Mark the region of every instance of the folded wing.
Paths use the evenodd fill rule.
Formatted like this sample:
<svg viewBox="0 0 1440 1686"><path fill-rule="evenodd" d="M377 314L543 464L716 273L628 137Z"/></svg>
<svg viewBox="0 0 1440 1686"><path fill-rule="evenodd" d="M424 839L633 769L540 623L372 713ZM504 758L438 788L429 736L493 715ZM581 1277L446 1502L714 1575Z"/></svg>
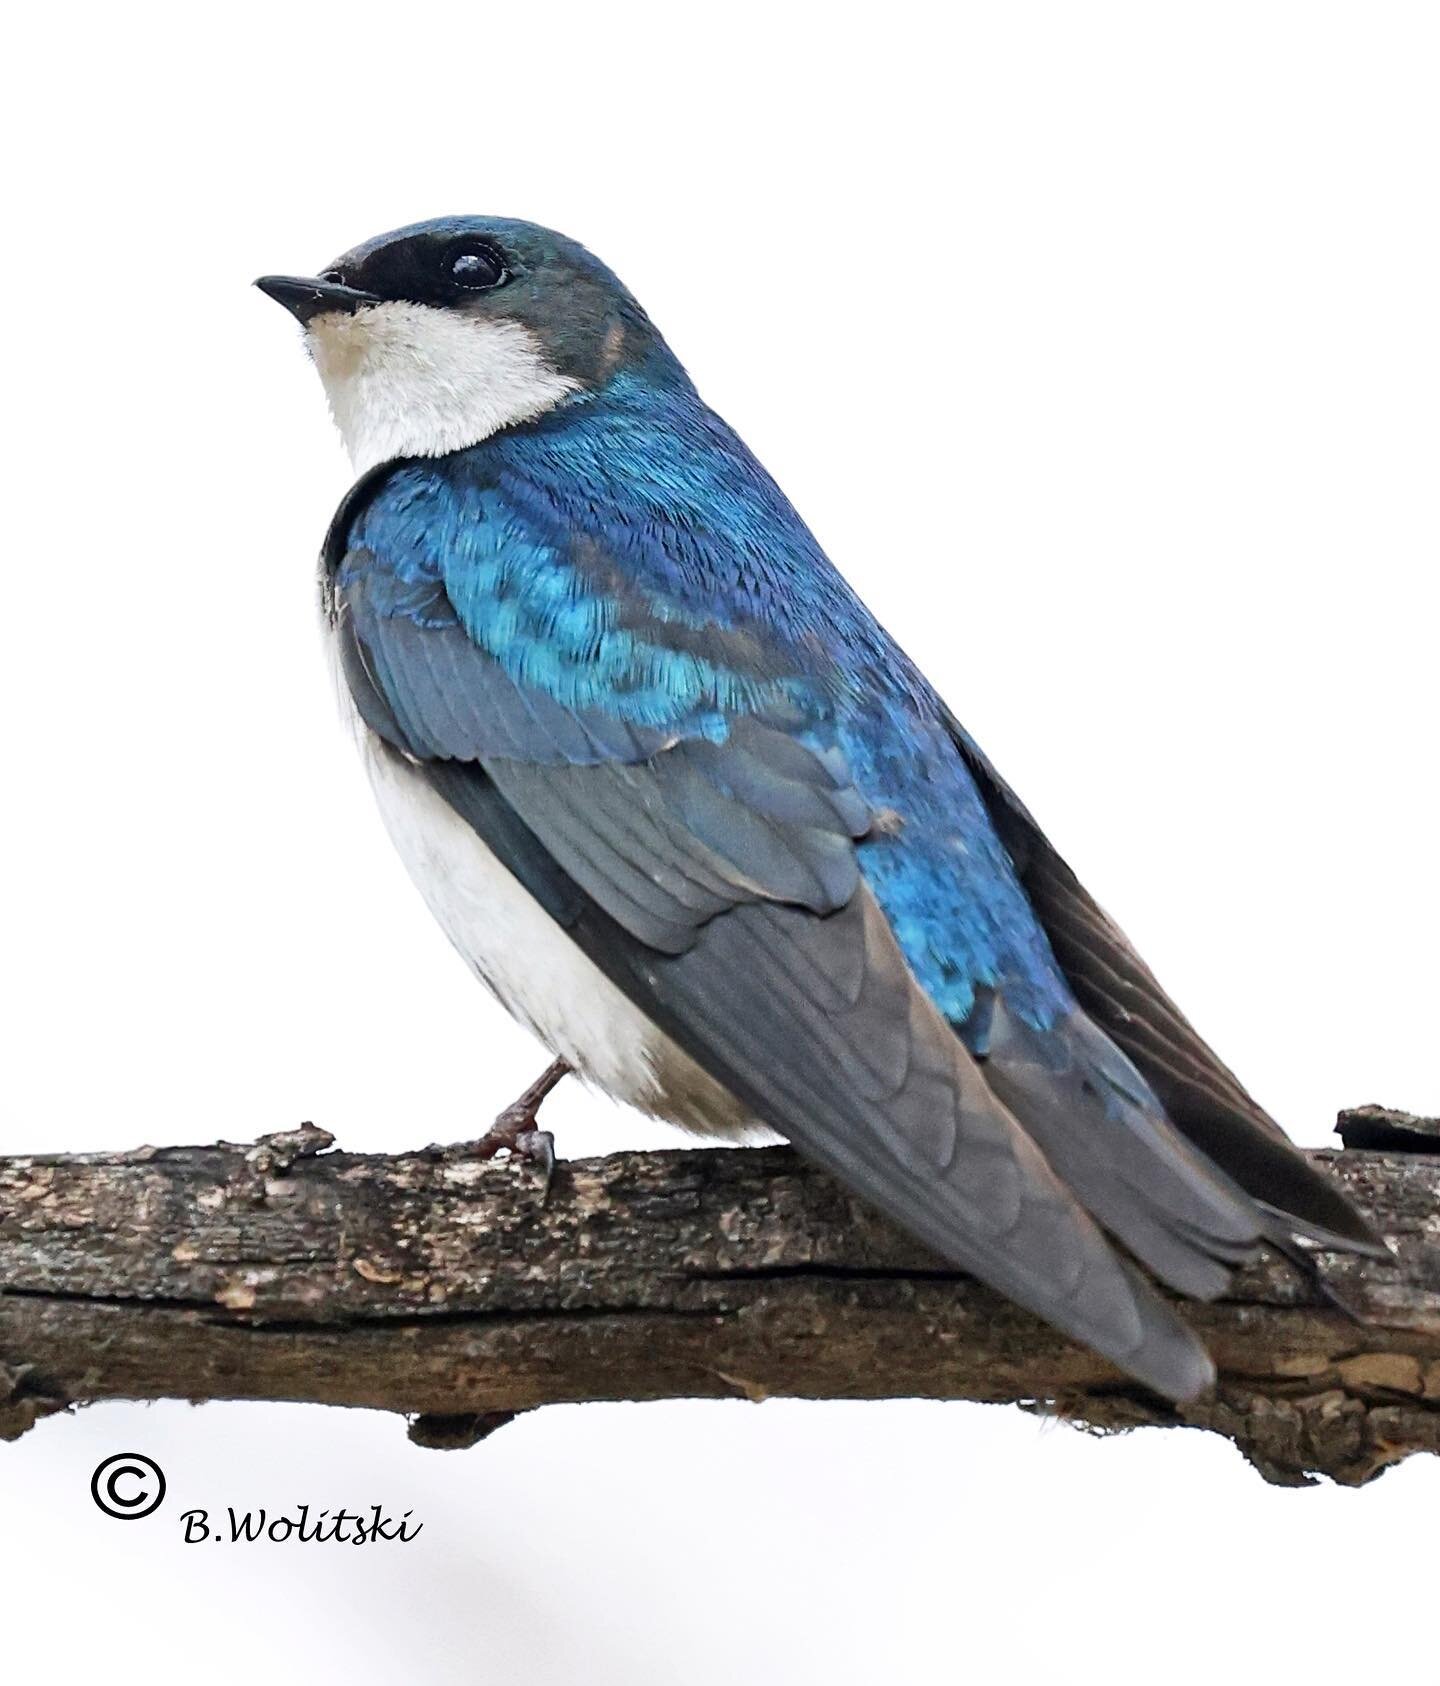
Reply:
<svg viewBox="0 0 1440 1686"><path fill-rule="evenodd" d="M1138 1053L1114 1031L1122 1011L1088 1016L1079 1004L1044 1026L1011 1007L1002 978L977 978L965 1022L948 1015L918 977L865 863L876 842L870 798L857 788L834 716L835 679L820 649L807 657L688 603L640 595L596 543L518 509L492 484L460 492L441 470L407 466L364 487L337 524L328 557L330 602L344 674L363 720L422 773L630 999L717 1080L813 1158L944 1255L1171 1397L1192 1398L1213 1376L1208 1356L1151 1287L1109 1247L1096 1218L1173 1288L1214 1296L1267 1226L1241 1175L1171 1127ZM1076 994L1107 1007L1115 992L1080 992L1123 958L1113 944L1066 944L1069 928L1089 916L1031 872L1041 853L1018 854L1019 825L1001 805L994 824L1062 957L1072 952ZM983 774L948 752L942 776L975 783L995 803Z"/></svg>

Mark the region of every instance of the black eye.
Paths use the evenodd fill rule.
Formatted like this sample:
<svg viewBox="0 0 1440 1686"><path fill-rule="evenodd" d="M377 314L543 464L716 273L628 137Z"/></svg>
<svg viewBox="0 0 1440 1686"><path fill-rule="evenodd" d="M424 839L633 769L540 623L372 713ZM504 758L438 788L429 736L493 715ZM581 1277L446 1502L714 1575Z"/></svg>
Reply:
<svg viewBox="0 0 1440 1686"><path fill-rule="evenodd" d="M452 284L464 290L481 291L497 288L510 278L500 253L485 245L466 245L450 249L444 259L445 273Z"/></svg>

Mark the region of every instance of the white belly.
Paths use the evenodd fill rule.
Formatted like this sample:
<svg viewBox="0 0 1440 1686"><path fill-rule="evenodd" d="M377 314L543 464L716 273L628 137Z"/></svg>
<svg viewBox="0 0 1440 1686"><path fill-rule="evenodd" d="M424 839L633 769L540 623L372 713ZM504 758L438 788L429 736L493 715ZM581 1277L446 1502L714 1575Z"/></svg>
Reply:
<svg viewBox="0 0 1440 1686"><path fill-rule="evenodd" d="M739 1103L646 1018L582 951L413 766L356 720L364 757L385 825L415 884L456 949L507 1010L580 1075L602 1091L649 1114L703 1133L751 1136L756 1129Z"/></svg>

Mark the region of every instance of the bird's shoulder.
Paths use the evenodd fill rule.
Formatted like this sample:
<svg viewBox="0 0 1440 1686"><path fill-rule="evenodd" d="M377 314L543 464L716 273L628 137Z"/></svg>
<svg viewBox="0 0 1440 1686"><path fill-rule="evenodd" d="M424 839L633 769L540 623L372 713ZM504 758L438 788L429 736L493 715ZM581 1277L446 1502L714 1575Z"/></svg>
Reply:
<svg viewBox="0 0 1440 1686"><path fill-rule="evenodd" d="M650 733L721 737L730 718L788 718L797 730L828 736L845 675L852 625L808 598L823 560L806 528L733 434L694 405L659 412L632 404L589 409L530 425L444 458L391 463L359 484L338 513L324 551L329 606L413 634L458 632L516 681L571 710L599 710Z"/></svg>

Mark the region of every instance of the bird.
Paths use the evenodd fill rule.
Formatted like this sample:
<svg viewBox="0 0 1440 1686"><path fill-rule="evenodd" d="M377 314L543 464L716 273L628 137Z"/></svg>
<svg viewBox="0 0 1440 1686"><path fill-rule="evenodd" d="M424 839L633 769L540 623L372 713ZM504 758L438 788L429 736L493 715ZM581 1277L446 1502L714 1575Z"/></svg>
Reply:
<svg viewBox="0 0 1440 1686"><path fill-rule="evenodd" d="M612 271L575 240L519 219L460 215L415 223L361 243L314 276L266 275L255 284L297 319L356 475L326 534L319 569L326 641L387 830L430 910L480 981L554 1058L484 1142L544 1156L539 1104L566 1072L653 1117L725 1139L765 1126L939 1255L1171 1401L1193 1401L1214 1384L1214 1361L1166 1294L1213 1300L1266 1241L1302 1259L1305 1244L1385 1256L1383 1240L1210 1051L936 690L842 578L780 488L695 385L643 308Z"/></svg>

